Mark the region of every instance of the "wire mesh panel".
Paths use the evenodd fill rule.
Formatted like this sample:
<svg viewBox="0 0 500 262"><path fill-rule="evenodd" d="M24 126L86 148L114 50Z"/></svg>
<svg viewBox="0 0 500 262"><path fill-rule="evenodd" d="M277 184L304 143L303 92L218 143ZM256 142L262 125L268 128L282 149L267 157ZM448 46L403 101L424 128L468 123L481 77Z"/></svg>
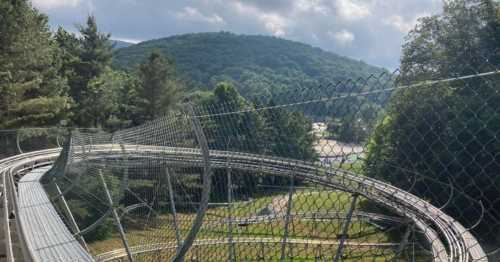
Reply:
<svg viewBox="0 0 500 262"><path fill-rule="evenodd" d="M111 133L95 130L73 130L53 167L42 180L54 206L75 238L99 261L452 261L498 261L500 222L500 157L500 72L486 63L475 71L462 71L414 82L405 74L385 74L364 79L347 80L313 88L288 90L271 97L242 98L230 85L222 84L205 97L195 97L166 116L140 126ZM26 148L37 136L27 139L15 132L8 141L12 146Z"/></svg>
<svg viewBox="0 0 500 262"><path fill-rule="evenodd" d="M26 128L22 129L0 130L0 159L22 153L29 152L62 146L64 140L68 135L68 130L65 128L54 127L52 128Z"/></svg>
<svg viewBox="0 0 500 262"><path fill-rule="evenodd" d="M17 138L16 130L4 130L0 132L0 156L2 159L19 153L18 149L16 144Z"/></svg>
<svg viewBox="0 0 500 262"><path fill-rule="evenodd" d="M373 201L374 197L369 190L372 185L360 177L365 151L362 144L382 114L382 109L394 89L389 76L384 75L374 78L342 82L332 86L298 92L294 90L280 96L287 97L286 103L261 99L253 103L246 101L230 90L215 90L213 99L198 107L197 115L204 128L213 161L211 204L206 211L204 225L198 233L198 240L203 241L203 245L193 246L190 254L192 259L199 259L199 254L217 254L212 258L201 258L210 261L242 261L325 260L344 261L392 260L403 257L426 257L423 247L414 245L410 255L407 243L413 243L407 228L412 228L411 220L405 217L403 212L397 212L384 208L381 201Z"/></svg>
<svg viewBox="0 0 500 262"><path fill-rule="evenodd" d="M201 221L203 213L196 211L203 208L203 194L208 195L206 184L208 170L200 148L195 123L187 114L174 114L139 127L113 133L73 131L70 141L61 155L66 155L45 178L46 188L76 236L83 243L87 243L88 250L102 260L138 257L151 260L172 260L177 253L181 254L183 246L193 240L197 221Z"/></svg>

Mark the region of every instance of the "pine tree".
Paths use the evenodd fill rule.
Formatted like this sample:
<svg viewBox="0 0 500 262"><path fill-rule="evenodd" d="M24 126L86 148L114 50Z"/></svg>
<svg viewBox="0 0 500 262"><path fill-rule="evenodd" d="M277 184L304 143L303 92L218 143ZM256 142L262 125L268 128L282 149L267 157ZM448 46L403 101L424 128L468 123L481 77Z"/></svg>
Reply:
<svg viewBox="0 0 500 262"><path fill-rule="evenodd" d="M79 30L82 36L80 40L82 49L80 55L81 62L78 73L82 76L87 83L93 78L101 74L105 69L107 67L111 65L112 53L112 46L110 40L110 34L102 33L98 31L95 17L91 14L87 20L86 27L80 26Z"/></svg>
<svg viewBox="0 0 500 262"><path fill-rule="evenodd" d="M141 100L140 105L142 112L142 116L143 120L150 120L158 117L164 114L178 102L182 94L182 84L176 74L175 66L173 61L163 56L161 53L155 51L151 53L146 62L140 65L138 71L140 86L138 94Z"/></svg>
<svg viewBox="0 0 500 262"><path fill-rule="evenodd" d="M77 67L81 62L80 55L81 51L81 47L80 40L72 33L68 32L62 28L60 26L54 36L55 40L59 47L60 51L60 55L62 60L62 64L60 68L60 74L66 77L68 81L69 89L69 94L72 98L76 100L80 92L83 80L77 73Z"/></svg>
<svg viewBox="0 0 500 262"><path fill-rule="evenodd" d="M57 33L56 38L60 46L65 52L65 73L68 74L70 89L70 95L76 103L73 109L74 115L73 121L80 126L94 126L98 123L100 123L99 116L89 114L89 107L92 107L90 100L95 96L95 84L91 88L90 83L93 79L99 78L111 65L112 53L112 47L109 40L110 34L102 33L98 31L96 20L91 14L88 18L85 26L79 26L79 30L81 34L81 38L77 38L72 34L66 32L61 29Z"/></svg>
<svg viewBox="0 0 500 262"><path fill-rule="evenodd" d="M58 48L51 36L46 17L33 8L27 0L15 0L11 1L1 1L0 6L0 128L10 127L54 125L67 116L70 104L70 100L67 95L67 86L65 78L60 76L59 71L61 65Z"/></svg>

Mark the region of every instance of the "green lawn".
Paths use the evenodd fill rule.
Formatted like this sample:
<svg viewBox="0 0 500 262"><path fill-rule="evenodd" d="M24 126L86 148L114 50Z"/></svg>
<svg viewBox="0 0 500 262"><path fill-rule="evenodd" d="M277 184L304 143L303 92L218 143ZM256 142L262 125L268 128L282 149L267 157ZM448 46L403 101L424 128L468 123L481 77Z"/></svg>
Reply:
<svg viewBox="0 0 500 262"><path fill-rule="evenodd" d="M277 199L287 199L288 191L274 191L249 201L240 201L233 204L231 209L226 206L212 207L207 209L203 225L197 236L197 240L227 241L221 244L206 246L200 246L194 245L189 252L187 261L226 261L229 253L228 237L231 236L235 239L271 239L273 243L260 244L256 243L242 243L234 244L237 261L279 261L281 254L281 244L285 231L285 220L283 216L254 224L242 223L229 223L227 219L231 213L232 218L239 219L258 216L259 212L267 207ZM295 240L308 240L309 244L294 243L286 245L286 253L289 260L300 261L314 261L331 260L336 253L338 240L344 219L335 219L327 220L293 217L288 222L288 239ZM307 189L305 185L294 192L292 200L292 213L309 213L314 212L322 214L330 213L337 214L338 218L342 218L349 208L352 199L350 195L344 192ZM143 245L149 243L164 243L176 241L171 214L162 214L151 220L148 227L142 228L134 227L130 222L124 221L125 228L130 246ZM365 221L353 220L348 229L348 241L355 243L390 243L396 240L376 226ZM344 261L388 261L394 258L396 251L392 248L386 248L359 246L347 246L344 253L345 257ZM92 254L98 254L123 247L119 235L115 233L112 238L90 244ZM151 261L166 260L174 254L174 249L152 252L138 256L138 261ZM191 227L195 213L178 213L178 220L182 237L186 236ZM355 210L367 205L366 200L360 197ZM139 215L136 222L139 226L145 222ZM285 209L282 214L287 214ZM286 200L284 206L288 206Z"/></svg>

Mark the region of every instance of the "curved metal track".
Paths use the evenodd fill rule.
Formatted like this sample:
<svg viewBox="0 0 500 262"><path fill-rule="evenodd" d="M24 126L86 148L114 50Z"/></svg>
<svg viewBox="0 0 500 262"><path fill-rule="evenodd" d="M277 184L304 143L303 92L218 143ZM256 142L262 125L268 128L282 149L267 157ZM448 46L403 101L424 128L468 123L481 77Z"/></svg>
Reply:
<svg viewBox="0 0 500 262"><path fill-rule="evenodd" d="M234 238L230 241L227 239L207 239L195 240L192 246L222 245L237 244L258 244L262 243L275 244L280 244L283 240L280 238L247 238L242 237L238 238ZM176 243L172 242L165 243L161 243L145 245L135 246L131 248L133 254L137 254L165 250L175 250L177 247ZM312 245L329 246L338 246L340 242L329 240L320 240L294 239L292 238L287 240L287 244L302 245L307 245L314 246ZM96 257L96 261L103 262L112 261L127 255L124 249L118 249L101 254ZM394 248L398 247L399 243L380 243L376 244L372 243L365 243L349 242L349 241L344 244L347 246L360 247L368 249L371 248Z"/></svg>
<svg viewBox="0 0 500 262"><path fill-rule="evenodd" d="M329 187L353 193L358 193L373 201L375 201L393 209L401 215L411 219L423 233L431 245L434 261L459 261L464 262L473 261L488 262L487 256L473 235L458 222L446 214L438 208L410 193L380 181L343 170L335 169L324 169L311 163L282 158L242 153L211 150L209 155L211 168L223 168L230 167L234 169L252 171L276 175L289 176L293 174L306 180ZM201 151L197 149L153 146L123 145L99 145L92 148L87 159L93 161L102 161L121 158L126 154L128 160L132 163L153 158L173 166L196 166L203 167L204 161ZM61 149L51 149L23 154L0 161L0 173L5 182L4 191L10 192L8 205L15 213L19 214L17 199L18 195L13 177L25 173L27 168L34 163L41 163L54 161ZM26 238L29 234L17 215L16 224L20 237L20 246L24 247L24 257L31 257L34 262L33 252L27 243ZM12 236L8 235L6 239L6 246L12 250ZM4 222L8 221L4 213Z"/></svg>

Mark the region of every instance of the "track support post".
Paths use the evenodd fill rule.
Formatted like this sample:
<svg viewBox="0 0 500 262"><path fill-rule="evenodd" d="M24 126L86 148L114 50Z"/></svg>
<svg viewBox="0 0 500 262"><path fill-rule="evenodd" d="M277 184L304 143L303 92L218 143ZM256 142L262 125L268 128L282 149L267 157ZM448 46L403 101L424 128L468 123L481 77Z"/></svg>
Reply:
<svg viewBox="0 0 500 262"><path fill-rule="evenodd" d="M118 214L113 203L113 201L111 195L109 191L101 169L99 169L99 175L105 191L107 200L109 205L111 209L112 214L116 224L123 244L128 258L129 262L134 262L133 257L123 228Z"/></svg>
<svg viewBox="0 0 500 262"><path fill-rule="evenodd" d="M291 210L293 206L294 181L294 174L295 176L294 172L290 178L290 181L289 190L287 198L287 206L284 224L284 232L282 241L281 246L281 254L280 261L285 261L286 259L286 248L288 240L289 228L290 221L291 217Z"/></svg>
<svg viewBox="0 0 500 262"><path fill-rule="evenodd" d="M70 225L75 233L76 234L78 235L77 238L81 245L88 251L89 251L89 249L84 238L80 233L80 230L68 205L66 200L59 187L57 183L55 183L56 190L58 195L61 195L60 199L63 205L63 209L69 219Z"/></svg>
<svg viewBox="0 0 500 262"><path fill-rule="evenodd" d="M408 244L409 240L409 238L412 234L414 229L414 225L412 224L410 225L408 225L404 234L401 242L397 249L396 253L396 257L402 254L404 250Z"/></svg>
<svg viewBox="0 0 500 262"><path fill-rule="evenodd" d="M234 262L236 261L235 250L235 248L233 238L233 223L232 208L233 210L232 203L232 171L230 167L229 166L226 170L227 174L227 189L228 211L229 214L228 219L228 230L229 252L229 261Z"/></svg>
<svg viewBox="0 0 500 262"><path fill-rule="evenodd" d="M359 193L353 193L351 203L344 222L342 226L342 232L341 230L340 240L334 260L334 262L339 262L342 258L346 240L347 240L348 235L348 231L352 220L353 213L355 209L359 197Z"/></svg>
<svg viewBox="0 0 500 262"><path fill-rule="evenodd" d="M178 252L179 250L182 245L182 240L181 236L178 222L174 196L173 188L171 180L171 170L167 167L166 172L167 185L169 193L169 200L171 208L172 215L173 217L173 226L175 231L175 235L177 243L177 248Z"/></svg>
<svg viewBox="0 0 500 262"><path fill-rule="evenodd" d="M195 217L190 230L187 234L180 248L172 261L175 262L180 262L184 260L184 257L193 243L202 225L210 197L212 169L210 159L210 153L207 140L198 116L196 115L192 106L188 104L186 108L188 112L187 120L191 120L192 128L198 144L203 161L202 185L202 189L200 203Z"/></svg>

